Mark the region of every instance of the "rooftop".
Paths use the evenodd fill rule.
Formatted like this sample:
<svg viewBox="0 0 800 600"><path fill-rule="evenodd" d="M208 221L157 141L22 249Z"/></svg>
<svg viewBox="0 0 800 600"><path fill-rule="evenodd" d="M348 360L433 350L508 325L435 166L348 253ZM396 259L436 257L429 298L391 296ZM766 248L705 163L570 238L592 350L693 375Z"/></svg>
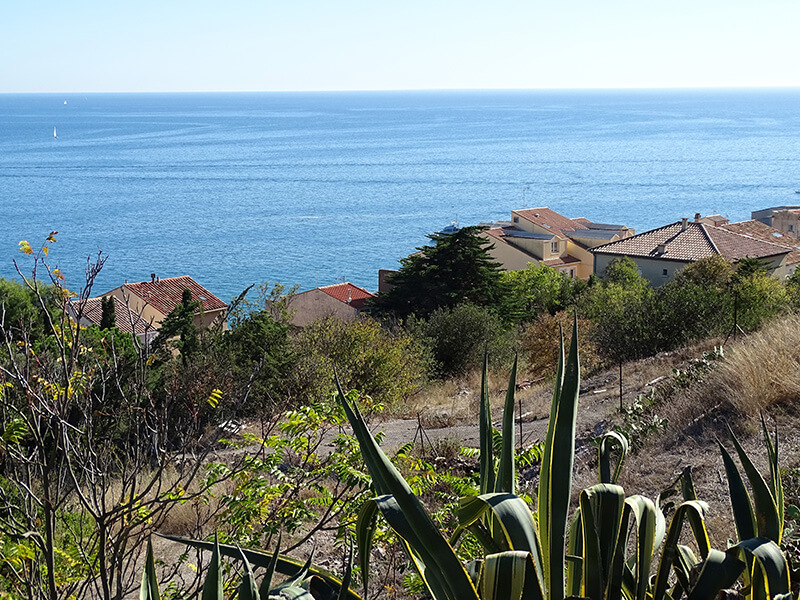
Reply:
<svg viewBox="0 0 800 600"><path fill-rule="evenodd" d="M317 288L332 297L357 309L361 308L366 304L369 299L374 298L374 295L363 288L358 287L351 283L347 282L344 283L331 285Z"/></svg>
<svg viewBox="0 0 800 600"><path fill-rule="evenodd" d="M664 259L690 262L718 254L730 260L738 260L746 257L761 258L789 253L789 249L784 246L736 233L723 228L695 222L682 223L678 222L593 248L592 252L602 254L611 254Z"/></svg>
<svg viewBox="0 0 800 600"><path fill-rule="evenodd" d="M130 292L135 294L147 302L151 306L162 313L167 315L181 303L184 288L191 292L193 300L201 302L202 311L206 313L226 309L228 305L218 298L198 283L188 276L180 276L169 278L155 278L150 281L125 284L124 288Z"/></svg>
<svg viewBox="0 0 800 600"><path fill-rule="evenodd" d="M116 326L120 331L133 334L144 334L150 332L154 332L156 329L152 324L146 321L137 313L129 308L127 304L111 296L115 308ZM102 297L97 297L74 302L75 310L80 311L83 318L96 325L101 324L102 312Z"/></svg>
<svg viewBox="0 0 800 600"><path fill-rule="evenodd" d="M726 224L720 227L732 232L775 244L784 246L790 250L787 259L787 264L796 264L800 263L800 240L787 235L782 232L756 220L749 220L740 222Z"/></svg>

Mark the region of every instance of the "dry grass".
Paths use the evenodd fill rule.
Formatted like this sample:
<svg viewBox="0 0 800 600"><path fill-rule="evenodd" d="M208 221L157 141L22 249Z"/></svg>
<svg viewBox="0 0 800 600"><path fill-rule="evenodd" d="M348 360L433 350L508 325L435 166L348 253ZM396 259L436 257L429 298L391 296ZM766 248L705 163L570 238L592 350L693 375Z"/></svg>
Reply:
<svg viewBox="0 0 800 600"><path fill-rule="evenodd" d="M800 315L791 315L773 322L762 330L732 345L726 352L726 358L709 382L718 388L718 399L732 406L741 415L755 416L768 407L775 405L786 405L800 398Z"/></svg>

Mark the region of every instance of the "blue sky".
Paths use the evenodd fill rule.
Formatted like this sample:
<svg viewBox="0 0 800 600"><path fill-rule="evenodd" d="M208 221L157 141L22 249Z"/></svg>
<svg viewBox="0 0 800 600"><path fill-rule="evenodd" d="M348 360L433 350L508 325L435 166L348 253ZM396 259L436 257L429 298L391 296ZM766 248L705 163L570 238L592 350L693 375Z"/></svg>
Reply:
<svg viewBox="0 0 800 600"><path fill-rule="evenodd" d="M351 0L111 1L4 0L0 7L0 92L257 91L317 90L693 87L700 86L800 86L797 39L800 10L799 0L574 0L563 2L532 0L427 0L381 1Z"/></svg>

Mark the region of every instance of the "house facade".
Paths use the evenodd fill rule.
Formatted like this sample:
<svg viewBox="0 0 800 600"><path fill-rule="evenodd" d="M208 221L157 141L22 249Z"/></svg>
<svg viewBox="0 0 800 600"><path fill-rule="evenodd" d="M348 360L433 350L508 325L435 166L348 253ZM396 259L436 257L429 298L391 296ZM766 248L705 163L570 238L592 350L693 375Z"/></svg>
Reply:
<svg viewBox="0 0 800 600"><path fill-rule="evenodd" d="M595 259L595 272L600 276L614 259L625 256L631 258L637 266L642 276L654 286L659 286L673 278L676 272L695 261L715 255L719 255L732 262L747 258L755 258L761 261L772 276L781 279L785 278L788 272L787 259L790 249L786 247L705 223L696 218L695 222L689 222L687 217L680 221L627 238L592 248Z"/></svg>
<svg viewBox="0 0 800 600"><path fill-rule="evenodd" d="M190 277L186 276L159 279L153 274L150 281L134 283L126 283L98 297L72 304L73 317L80 316L80 325L100 324L102 313L101 305L103 298L112 298L114 302L117 328L135 335L148 344L156 336L162 322L182 301L183 291L187 289L191 292L193 301L200 301L200 306L196 311L194 317L194 325L200 329L209 327L216 322L220 322L226 328L227 305L213 294Z"/></svg>
<svg viewBox="0 0 800 600"><path fill-rule="evenodd" d="M369 312L368 303L375 295L349 282L325 286L299 293L291 297L288 307L291 317L291 323L296 326L303 327L320 318L334 317L344 321L352 321L358 319L362 314Z"/></svg>
<svg viewBox="0 0 800 600"><path fill-rule="evenodd" d="M751 213L751 219L761 222L795 239L800 238L800 206L796 205L787 205L758 210Z"/></svg>
<svg viewBox="0 0 800 600"><path fill-rule="evenodd" d="M594 256L589 250L604 243L629 237L636 232L626 226L595 223L585 218L568 218L546 207L511 211L511 222L488 228L482 235L495 244L488 253L507 270L519 270L527 268L528 264L544 264L561 272L566 276L587 279L594 270Z"/></svg>

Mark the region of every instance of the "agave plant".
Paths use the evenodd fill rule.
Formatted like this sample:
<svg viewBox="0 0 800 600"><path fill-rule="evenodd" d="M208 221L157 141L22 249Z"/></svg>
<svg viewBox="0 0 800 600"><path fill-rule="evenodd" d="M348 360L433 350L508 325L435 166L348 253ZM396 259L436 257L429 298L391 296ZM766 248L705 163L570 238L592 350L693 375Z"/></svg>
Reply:
<svg viewBox="0 0 800 600"><path fill-rule="evenodd" d="M381 515L402 541L411 562L434 600L564 600L567 595L597 599L663 600L713 598L743 576L742 595L757 600L790 598L788 568L779 547L783 505L777 461L777 436L774 445L763 427L770 460L771 484L763 479L734 438L735 448L755 495L752 501L731 458L722 448L740 541L723 552L710 547L704 519L709 507L695 497L688 470L683 480L684 500L677 508L667 530L660 503L638 495L627 497L616 483L628 445L623 437L611 433L599 443L599 483L580 492L579 506L570 519L576 419L580 377L576 325L565 361L563 338L540 475L536 514L515 493L513 414L516 366L512 368L502 423L502 446L498 460L493 456L491 420L485 362L480 411L480 495L462 498L458 509L459 528L446 540L420 501L371 435L357 407L349 403L339 388L340 401L359 442L377 496L365 504L357 523L359 558L365 591L369 580L369 556L377 515ZM469 530L485 548L482 559L464 564L457 554L458 539ZM687 522L699 554L680 542L682 529ZM658 549L661 555L653 576L652 572Z"/></svg>
<svg viewBox="0 0 800 600"><path fill-rule="evenodd" d="M362 600L360 596L350 588L352 572L352 554L348 561L344 577L340 579L334 575L313 565L313 553L306 562L302 563L279 553L280 539L276 545L274 552L270 554L257 550L243 549L238 546L218 543L217 538L212 542L167 535L161 537L213 552L202 590L201 600L223 600L223 574L221 560L223 556L242 561L243 569L242 578L235 597L239 600ZM140 591L140 600L160 600L151 544L148 540L146 560ZM265 569L260 585L256 584L253 566ZM288 578L273 587L275 573L285 574Z"/></svg>

